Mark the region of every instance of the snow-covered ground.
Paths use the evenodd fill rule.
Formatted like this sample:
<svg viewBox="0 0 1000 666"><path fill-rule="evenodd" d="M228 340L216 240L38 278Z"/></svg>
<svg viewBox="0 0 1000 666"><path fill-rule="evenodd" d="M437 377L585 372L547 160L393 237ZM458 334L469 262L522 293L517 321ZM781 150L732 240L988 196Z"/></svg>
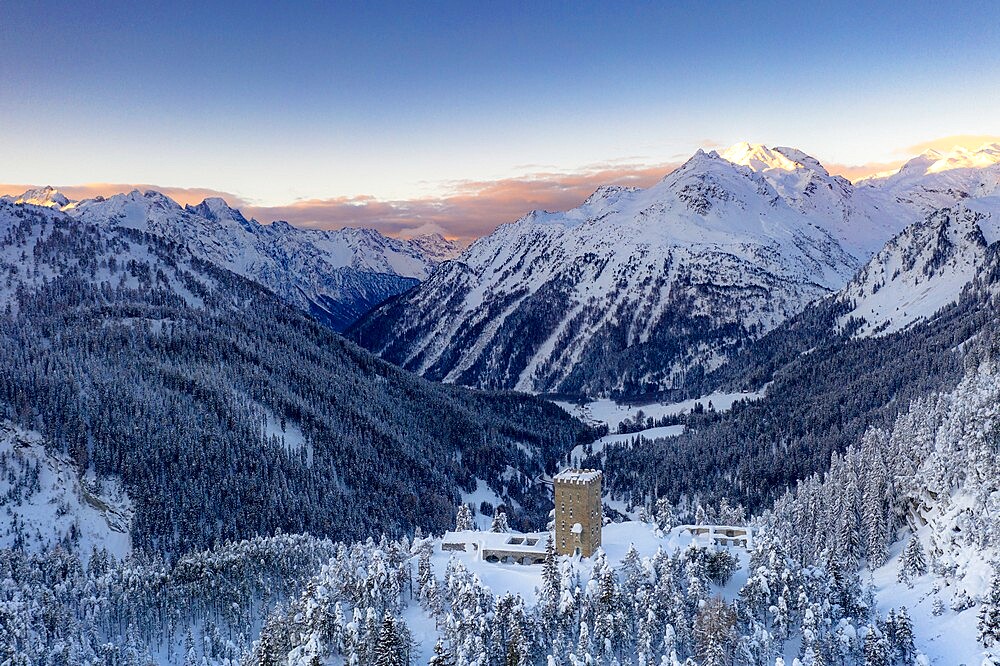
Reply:
<svg viewBox="0 0 1000 666"><path fill-rule="evenodd" d="M32 551L47 550L68 539L73 540L83 561L87 563L93 548L104 549L120 560L131 552L129 530L132 512L130 501L115 479L102 478L99 482L90 475L82 484L70 459L65 456L52 454L45 449L42 437L37 433L20 429L7 422L0 422L0 548L9 548L20 542L25 549Z"/></svg>
<svg viewBox="0 0 1000 666"><path fill-rule="evenodd" d="M474 509L474 521L477 528L481 530L489 529L492 522L492 517L481 513L480 508L481 503L485 501L495 507L505 504L504 500L482 479L477 478L477 487L475 491L471 493L463 493L462 502L471 505Z"/></svg>
<svg viewBox="0 0 1000 666"><path fill-rule="evenodd" d="M264 436L268 438L277 438L288 451L293 452L300 450L303 446L308 444L307 440L299 425L286 419L283 424L282 420L269 410L265 410ZM309 456L311 461L312 447L309 443Z"/></svg>
<svg viewBox="0 0 1000 666"><path fill-rule="evenodd" d="M943 666L978 666L983 663L984 653L983 647L977 640L978 605L958 611L952 609L953 600L963 592L973 599L988 592L992 568L986 560L986 554L979 551L965 552L963 568L965 575L950 585L932 572L912 579L909 584L898 580L902 554L907 540L902 540L893 545L888 563L871 573L862 572L862 582L870 581L874 584L879 612L882 617L891 609L898 610L905 605L913 623L917 648L929 658L931 664ZM940 615L934 616L933 609L937 598L944 604Z"/></svg>
<svg viewBox="0 0 1000 666"><path fill-rule="evenodd" d="M458 560L497 596L507 592L521 596L529 606L536 604L536 590L541 587L542 565L530 565L491 563L481 560L478 552L441 551L441 539L435 539L431 563L434 574L440 578L453 557ZM666 534L647 523L635 521L605 525L603 530L602 547L610 566L618 567L630 548L634 546L644 561L651 560L659 548L668 553L685 548L693 542L706 546L710 545L704 538L694 537L677 528ZM434 644L439 635L432 618L419 604L413 603L406 607L403 617L419 648L421 657L426 660L432 653ZM739 568L724 588L713 587L712 592L732 602L746 581L749 555L740 547L726 547L739 561ZM575 571L579 573L582 581L589 580L596 556L591 558L569 558Z"/></svg>
<svg viewBox="0 0 1000 666"><path fill-rule="evenodd" d="M963 533L971 517L981 510L981 500L968 490L960 490L951 496L948 503L920 513L928 523L917 530L916 534L928 556L928 573L914 577L907 583L898 580L903 561L903 552L910 538L909 534L892 545L888 562L870 574L876 593L876 601L883 616L889 609L905 606L912 619L919 648L931 659L931 663L946 666L977 666L982 663L986 653L977 639L979 613L982 601L989 593L995 563L1000 555L995 547L979 548L970 543ZM934 616L935 601L940 601L940 614ZM931 566L931 555L937 560L937 567ZM869 575L863 572L862 581Z"/></svg>
<svg viewBox="0 0 1000 666"><path fill-rule="evenodd" d="M756 400L764 395L763 389L757 392L727 393L716 392L703 397L672 403L632 404L621 404L607 398L585 403L558 401L553 402L574 416L592 425L606 425L612 433L616 432L621 421L634 421L640 412L644 417L657 419L689 412L699 404L708 409L709 403L716 412L728 411L737 400ZM641 440L652 440L678 436L684 432L684 425L672 425L644 429L633 433L611 434L605 436L588 445L577 445L570 453L571 465L588 455L601 453L607 445Z"/></svg>
<svg viewBox="0 0 1000 666"><path fill-rule="evenodd" d="M603 399L582 403L554 400L553 402L577 418L594 425L606 424L611 432L616 432L620 422L627 420L632 421L640 411L647 417L660 418L690 412L699 403L707 409L710 402L713 409L720 412L729 410L737 400L754 400L763 397L763 390L755 392L729 393L716 392L706 396L674 403L659 402L646 404L630 403L621 404L611 399Z"/></svg>
<svg viewBox="0 0 1000 666"><path fill-rule="evenodd" d="M637 442L643 440L651 440L678 436L684 432L684 425L674 425L646 429L638 432L625 434L614 434L605 436L588 445L578 445L571 450L570 457L571 465L576 466L578 462L588 455L594 455L602 453L606 445L624 442Z"/></svg>

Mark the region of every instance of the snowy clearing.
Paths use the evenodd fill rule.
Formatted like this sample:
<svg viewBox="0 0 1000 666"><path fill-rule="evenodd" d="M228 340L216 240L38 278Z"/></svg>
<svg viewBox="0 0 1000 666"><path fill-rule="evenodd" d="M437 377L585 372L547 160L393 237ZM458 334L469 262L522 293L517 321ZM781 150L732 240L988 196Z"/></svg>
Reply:
<svg viewBox="0 0 1000 666"><path fill-rule="evenodd" d="M0 537L0 548L11 548L19 544L30 551L43 552L61 543L77 550L83 562L88 561L93 548L103 548L120 560L131 552L129 529L132 511L129 499L115 479L89 479L86 487L81 484L71 460L65 456L52 454L45 449L42 438L38 433L23 430L5 422L0 422L0 509L7 515Z"/></svg>
<svg viewBox="0 0 1000 666"><path fill-rule="evenodd" d="M553 400L553 402L574 416L592 425L607 425L610 432L616 432L620 423L626 420L634 420L637 414L641 411L645 417L659 418L690 412L699 403L707 409L710 403L715 411L728 411L737 400L755 400L764 396L764 389L758 391L731 393L716 392L706 396L673 403L662 402L646 404L630 403L622 404L610 399L601 399L584 403Z"/></svg>

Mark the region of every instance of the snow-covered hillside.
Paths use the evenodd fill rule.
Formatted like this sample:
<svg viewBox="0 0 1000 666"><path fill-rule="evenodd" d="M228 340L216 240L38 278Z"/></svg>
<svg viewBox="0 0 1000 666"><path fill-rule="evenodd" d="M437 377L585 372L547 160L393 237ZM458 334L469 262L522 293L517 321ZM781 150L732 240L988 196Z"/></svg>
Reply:
<svg viewBox="0 0 1000 666"><path fill-rule="evenodd" d="M914 402L889 429L870 429L859 444L832 458L830 471L806 480L775 505L775 510L757 524L793 546L792 555L807 564L837 558L843 566L861 566L874 584L874 600L882 612L906 606L916 629L917 643L935 665L995 663L1000 653L1000 555L995 538L1000 531L997 508L1000 501L997 446L1000 433L1000 379L994 358L974 367L953 391Z"/></svg>
<svg viewBox="0 0 1000 666"><path fill-rule="evenodd" d="M873 190L859 191L844 179L830 176L817 161L798 151L740 144L720 154L700 152L648 190L602 186L578 208L562 213L535 211L485 237L419 287L368 315L351 332L356 340L389 360L431 378L484 387L596 395L654 393L680 384L686 373L708 371L723 362L730 350L766 332L816 298L842 287L879 246L917 216Z"/></svg>
<svg viewBox="0 0 1000 666"><path fill-rule="evenodd" d="M837 298L853 305L852 309L840 318L839 325L845 325L852 319L862 322L855 333L860 336L892 333L902 329L916 321L930 317L944 306L956 301L967 284L976 277L987 263L991 245L1000 240L1000 215L980 212L983 206L958 205L930 213L925 219L912 225L888 242L839 294Z"/></svg>
<svg viewBox="0 0 1000 666"><path fill-rule="evenodd" d="M39 433L24 430L6 421L0 421L0 509L4 517L0 524L0 548L15 548L33 552L45 552L59 545L65 549L77 552L85 563L94 550L104 550L120 560L131 551L129 532L132 510L130 501L115 477L96 478L91 476L81 481L74 464L68 457L47 451Z"/></svg>
<svg viewBox="0 0 1000 666"><path fill-rule="evenodd" d="M455 259L461 254L464 246L456 241L446 239L439 233L431 233L411 237L406 240L407 244L418 251L427 259L438 262Z"/></svg>
<svg viewBox="0 0 1000 666"><path fill-rule="evenodd" d="M348 228L332 231L295 228L286 222L263 224L250 220L218 198L207 199L197 206L182 207L159 192L134 192L79 202L68 212L75 218L95 224L130 227L158 235L188 246L195 255L264 285L286 301L341 330L384 299L408 289L427 277L440 259L423 254L426 247L439 256L449 253L449 241L424 239L412 242L388 238L374 230Z"/></svg>
<svg viewBox="0 0 1000 666"><path fill-rule="evenodd" d="M167 196L154 191L128 193L73 202L49 186L4 199L12 203L38 205L60 210L80 221L101 226L123 226L151 233L187 246L194 255L266 286L285 301L308 312L340 331L382 300L408 289L428 277L438 263L458 255L458 245L438 235L419 236L410 240L391 239L372 229L345 228L338 230L301 229L281 221L265 225L248 219L220 198L210 198L195 206L181 206Z"/></svg>

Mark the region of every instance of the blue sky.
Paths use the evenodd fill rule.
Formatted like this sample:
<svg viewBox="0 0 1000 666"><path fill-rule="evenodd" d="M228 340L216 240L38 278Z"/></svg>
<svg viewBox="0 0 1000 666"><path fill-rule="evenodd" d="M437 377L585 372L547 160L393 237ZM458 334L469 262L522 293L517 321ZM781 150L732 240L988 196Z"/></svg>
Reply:
<svg viewBox="0 0 1000 666"><path fill-rule="evenodd" d="M897 160L911 146L954 134L1000 135L1000 3L744 3L436 3L165 3L144 7L127 3L4 3L0 31L0 139L6 148L0 183L139 183L216 189L260 205L365 195L388 202L448 195L459 181L487 182L536 174L669 164L704 146L745 140L799 147L827 162L850 165Z"/></svg>

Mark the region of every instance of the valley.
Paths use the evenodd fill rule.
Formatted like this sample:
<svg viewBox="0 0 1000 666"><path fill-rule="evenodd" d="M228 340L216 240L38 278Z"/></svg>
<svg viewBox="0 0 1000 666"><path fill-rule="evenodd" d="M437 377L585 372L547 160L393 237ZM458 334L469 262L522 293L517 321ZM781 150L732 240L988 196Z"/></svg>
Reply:
<svg viewBox="0 0 1000 666"><path fill-rule="evenodd" d="M47 188L0 200L0 459L2 599L0 657L96 664L461 664L465 666L943 664L983 662L1000 631L1000 579L994 571L999 349L996 149L915 158L895 173L853 182L835 175L801 150L742 143L723 151L699 152L650 188L602 187L578 208L559 213L534 211L461 251L444 239L398 240L367 230L318 231L250 220L218 198L183 206L155 191L76 201ZM552 486L560 469L601 469L601 548L590 557L534 546L542 563L493 562L446 539L522 544L560 521ZM698 534L713 525L754 535L746 545Z"/></svg>

